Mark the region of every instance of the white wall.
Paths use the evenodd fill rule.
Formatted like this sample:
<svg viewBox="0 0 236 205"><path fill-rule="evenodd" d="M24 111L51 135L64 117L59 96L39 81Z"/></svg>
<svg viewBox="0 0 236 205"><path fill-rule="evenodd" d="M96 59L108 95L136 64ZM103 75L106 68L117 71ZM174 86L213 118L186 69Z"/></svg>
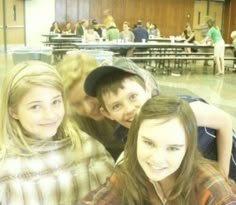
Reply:
<svg viewBox="0 0 236 205"><path fill-rule="evenodd" d="M40 35L47 33L49 33L50 27L52 23L55 19L55 0L27 0L29 1L25 1L25 6L26 26L26 45L29 46L42 45L42 41L46 40Z"/></svg>

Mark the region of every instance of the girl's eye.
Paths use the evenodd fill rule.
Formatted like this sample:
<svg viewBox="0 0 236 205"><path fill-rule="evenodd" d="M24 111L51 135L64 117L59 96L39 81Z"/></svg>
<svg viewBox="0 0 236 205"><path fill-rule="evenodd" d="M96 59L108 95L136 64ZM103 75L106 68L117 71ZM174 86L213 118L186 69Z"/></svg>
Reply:
<svg viewBox="0 0 236 205"><path fill-rule="evenodd" d="M53 103L54 105L62 103L62 100L60 99L56 99L58 100L54 100Z"/></svg>
<svg viewBox="0 0 236 205"><path fill-rule="evenodd" d="M144 143L149 146L154 146L154 145L151 141L147 140L144 140Z"/></svg>
<svg viewBox="0 0 236 205"><path fill-rule="evenodd" d="M32 110L36 110L40 108L40 106L38 105L34 105L29 108Z"/></svg>
<svg viewBox="0 0 236 205"><path fill-rule="evenodd" d="M177 151L181 148L177 147L168 147L167 150L170 151Z"/></svg>

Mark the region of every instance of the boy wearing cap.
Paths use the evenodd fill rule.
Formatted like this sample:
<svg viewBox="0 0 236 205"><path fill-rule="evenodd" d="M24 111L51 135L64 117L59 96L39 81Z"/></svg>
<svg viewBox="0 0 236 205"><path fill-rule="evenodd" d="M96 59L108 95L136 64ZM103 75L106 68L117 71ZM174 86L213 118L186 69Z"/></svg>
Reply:
<svg viewBox="0 0 236 205"><path fill-rule="evenodd" d="M112 66L108 65L101 66L90 72L85 80L84 88L86 93L91 96L98 98L102 106L100 109L101 113L108 118L119 123L115 131L115 135L124 143L125 143L128 130L135 115L146 100L155 95L159 95L159 88L149 81L151 78L146 75L145 70L139 67L131 61L122 57L121 59L115 60ZM213 106L208 104L203 99L187 96L179 96L189 102L195 114L199 127L198 138L199 148L205 157L213 160L217 160L220 166L227 175L230 173L230 177L236 180L236 166L235 162L236 152L236 142L233 147L232 128L232 122L230 116L223 111ZM234 155L231 156L231 150ZM229 171L229 163L231 165Z"/></svg>

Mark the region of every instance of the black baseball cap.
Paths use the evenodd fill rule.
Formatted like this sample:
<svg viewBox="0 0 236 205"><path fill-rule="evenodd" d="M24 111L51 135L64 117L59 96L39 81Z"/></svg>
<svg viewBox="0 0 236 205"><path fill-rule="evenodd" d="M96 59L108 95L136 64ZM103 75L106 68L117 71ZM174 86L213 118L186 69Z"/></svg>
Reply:
<svg viewBox="0 0 236 205"><path fill-rule="evenodd" d="M117 58L116 60L115 58L112 64L113 65L103 65L96 68L89 73L85 80L84 87L85 92L90 96L96 97L96 89L97 85L103 78L105 76L109 75L110 73L117 72L124 72L139 76L140 78L144 80L143 71L142 73L142 68L141 68L132 61L126 58Z"/></svg>

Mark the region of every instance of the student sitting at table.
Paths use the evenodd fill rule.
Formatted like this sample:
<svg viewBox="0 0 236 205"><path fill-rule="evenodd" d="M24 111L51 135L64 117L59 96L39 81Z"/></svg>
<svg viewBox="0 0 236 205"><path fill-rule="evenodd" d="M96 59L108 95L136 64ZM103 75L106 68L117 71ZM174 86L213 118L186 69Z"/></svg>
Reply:
<svg viewBox="0 0 236 205"><path fill-rule="evenodd" d="M100 35L98 36L102 38L103 36L102 37L103 32L100 23L99 25L96 19L93 19L92 22L93 27L94 25L94 30Z"/></svg>
<svg viewBox="0 0 236 205"><path fill-rule="evenodd" d="M87 31L88 23L88 21L84 19L83 21L82 19L79 23L79 25L76 30L76 35L80 37L84 36Z"/></svg>
<svg viewBox="0 0 236 205"><path fill-rule="evenodd" d="M55 21L51 24L53 25L50 27L50 32L57 33L61 33L61 30L59 25L57 21Z"/></svg>
<svg viewBox="0 0 236 205"><path fill-rule="evenodd" d="M109 21L108 26L106 30L106 40L111 41L119 39L119 29L117 28L115 23L114 22L110 22Z"/></svg>
<svg viewBox="0 0 236 205"><path fill-rule="evenodd" d="M94 26L93 25L89 25L87 28L87 31L84 36L86 42L94 42L98 41L100 37L98 33L94 30Z"/></svg>
<svg viewBox="0 0 236 205"><path fill-rule="evenodd" d="M72 23L71 22L67 22L65 25L65 26L62 32L64 34L72 34L73 32Z"/></svg>
<svg viewBox="0 0 236 205"><path fill-rule="evenodd" d="M195 36L194 32L191 27L189 23L187 23L184 30L182 35L184 38L186 43L194 43L195 41ZM185 48L185 50L187 53L196 52L197 52L197 49L195 48Z"/></svg>
<svg viewBox="0 0 236 205"><path fill-rule="evenodd" d="M151 24L148 31L149 32L149 36L152 37L160 37L160 31L157 27L156 24Z"/></svg>
<svg viewBox="0 0 236 205"><path fill-rule="evenodd" d="M123 21L123 31L120 32L120 39L124 42L134 42L134 38L135 38L133 33L130 29L130 27L129 22L125 21L124 23ZM121 56L131 56L133 55L134 47L130 47L132 48L121 48L120 51Z"/></svg>
<svg viewBox="0 0 236 205"><path fill-rule="evenodd" d="M142 21L140 20L138 20L137 25L137 27L133 29L133 32L135 37L134 42L142 42L144 38L145 42L147 42L149 37L148 31L142 26Z"/></svg>

